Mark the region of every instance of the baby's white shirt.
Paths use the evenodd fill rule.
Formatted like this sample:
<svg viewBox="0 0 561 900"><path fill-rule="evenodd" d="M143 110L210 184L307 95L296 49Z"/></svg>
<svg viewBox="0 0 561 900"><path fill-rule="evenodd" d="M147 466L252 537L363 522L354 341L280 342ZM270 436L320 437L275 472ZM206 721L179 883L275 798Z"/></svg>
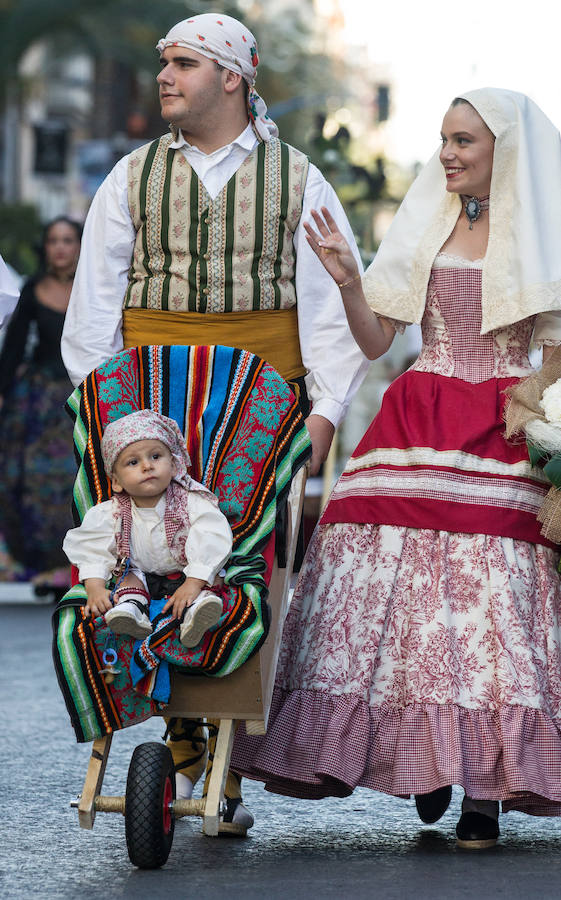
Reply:
<svg viewBox="0 0 561 900"><path fill-rule="evenodd" d="M217 574L230 556L232 548L232 533L227 519L205 494L190 490L187 501L190 526L185 546L186 567L182 570L186 576L198 578L212 584ZM80 526L69 531L63 543L63 549L71 563L78 567L80 580L95 577L108 581L117 559L117 548L113 510L113 500L95 505L87 511ZM141 573L148 572L164 575L179 570L179 565L171 555L166 537L164 519L166 501L165 494L154 508L141 508L131 501L132 521L130 548L131 570L144 581Z"/></svg>

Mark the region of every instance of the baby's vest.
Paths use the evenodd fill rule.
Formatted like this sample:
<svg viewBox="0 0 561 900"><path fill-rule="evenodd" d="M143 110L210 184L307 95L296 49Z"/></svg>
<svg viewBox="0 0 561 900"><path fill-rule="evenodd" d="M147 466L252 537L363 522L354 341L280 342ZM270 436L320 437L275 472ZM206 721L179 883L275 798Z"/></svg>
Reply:
<svg viewBox="0 0 561 900"><path fill-rule="evenodd" d="M259 143L213 200L180 150L171 148L172 135L167 135L132 152L128 166L128 200L131 217L137 232L128 286L123 303L124 308L142 308L207 313L258 310L288 309L296 304L293 235L301 216L309 160L302 153L277 139Z"/></svg>

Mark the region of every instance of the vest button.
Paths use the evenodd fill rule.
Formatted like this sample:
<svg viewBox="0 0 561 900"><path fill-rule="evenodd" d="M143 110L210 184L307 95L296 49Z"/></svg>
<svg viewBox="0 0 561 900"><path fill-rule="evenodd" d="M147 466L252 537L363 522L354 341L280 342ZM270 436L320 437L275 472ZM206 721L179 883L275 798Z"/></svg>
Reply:
<svg viewBox="0 0 561 900"><path fill-rule="evenodd" d="M204 221L205 226L210 224L210 221L207 217Z"/></svg>
<svg viewBox="0 0 561 900"><path fill-rule="evenodd" d="M207 252L203 254L203 258L206 260L208 260L210 255L208 252Z"/></svg>
<svg viewBox="0 0 561 900"><path fill-rule="evenodd" d="M209 293L209 289L210 288L206 287L203 289L203 293L206 295L210 294Z"/></svg>

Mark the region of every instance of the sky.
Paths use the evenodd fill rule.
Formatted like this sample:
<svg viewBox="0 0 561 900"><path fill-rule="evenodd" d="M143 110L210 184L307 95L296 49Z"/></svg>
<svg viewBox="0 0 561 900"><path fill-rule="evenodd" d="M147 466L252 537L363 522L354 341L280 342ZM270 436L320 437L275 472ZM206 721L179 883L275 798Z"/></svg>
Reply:
<svg viewBox="0 0 561 900"><path fill-rule="evenodd" d="M459 93L473 88L491 86L520 91L530 96L557 125L561 127L561 0L423 0L340 0L346 22L345 36L351 44L367 45L371 61L388 65L394 84L389 152L401 163L426 162L438 145L442 119L451 99Z"/></svg>

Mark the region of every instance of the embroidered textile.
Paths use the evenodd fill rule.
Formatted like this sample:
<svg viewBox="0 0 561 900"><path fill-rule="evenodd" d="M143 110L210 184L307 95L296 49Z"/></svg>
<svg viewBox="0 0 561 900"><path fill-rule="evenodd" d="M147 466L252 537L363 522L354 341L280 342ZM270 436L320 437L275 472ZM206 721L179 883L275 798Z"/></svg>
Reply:
<svg viewBox="0 0 561 900"><path fill-rule="evenodd" d="M469 261L446 254L438 254L429 281L426 305L422 323L423 346L419 357L411 368L415 371L433 372L462 379L474 384L496 377L524 377L533 371L528 355L528 349L536 317L530 316L506 328L481 335L481 261Z"/></svg>
<svg viewBox="0 0 561 900"><path fill-rule="evenodd" d="M100 447L103 426L138 409L151 408L174 419L187 436L187 450L192 461L192 476L219 497L219 506L229 520L233 531L233 552L227 568L223 595L224 611L218 625L207 634L199 646L188 650L178 642L176 622L162 621L160 630L137 649L129 639L117 638L121 672L109 686L100 673L106 630L101 619L92 624L83 617L85 592L81 584L71 589L54 613L54 657L58 678L78 740L86 741L149 717L159 708L142 694L150 692L159 659L212 676L223 676L236 669L259 648L268 630L267 584L274 555L275 523L293 476L310 455L310 442L293 393L276 372L252 354L227 347L134 347L116 355L93 372L71 396L67 405L74 420L75 447L81 461L74 489L74 511L78 523L91 505L110 498L110 485L102 465ZM128 671L133 653L138 666L144 666L145 677L133 692Z"/></svg>
<svg viewBox="0 0 561 900"><path fill-rule="evenodd" d="M295 305L293 235L300 218L309 162L302 153L276 139L260 144L252 151L216 198L212 199L181 152L170 148L172 137L167 135L134 151L130 156L128 167L128 194L130 214L137 234L124 306L206 313L258 310L286 309Z"/></svg>

